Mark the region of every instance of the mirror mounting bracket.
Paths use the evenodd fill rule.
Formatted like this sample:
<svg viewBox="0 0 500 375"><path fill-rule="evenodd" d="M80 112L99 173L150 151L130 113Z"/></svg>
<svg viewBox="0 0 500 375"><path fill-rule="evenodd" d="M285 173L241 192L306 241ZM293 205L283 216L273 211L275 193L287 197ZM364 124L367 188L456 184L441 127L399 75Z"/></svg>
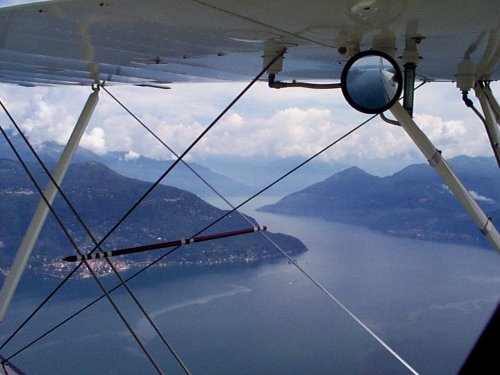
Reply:
<svg viewBox="0 0 500 375"><path fill-rule="evenodd" d="M264 47L263 64L264 67L268 66L281 52L283 49L287 50L297 45L290 43L281 41L273 40L267 40ZM283 67L284 54L276 60L267 70L268 75L276 75L282 71Z"/></svg>

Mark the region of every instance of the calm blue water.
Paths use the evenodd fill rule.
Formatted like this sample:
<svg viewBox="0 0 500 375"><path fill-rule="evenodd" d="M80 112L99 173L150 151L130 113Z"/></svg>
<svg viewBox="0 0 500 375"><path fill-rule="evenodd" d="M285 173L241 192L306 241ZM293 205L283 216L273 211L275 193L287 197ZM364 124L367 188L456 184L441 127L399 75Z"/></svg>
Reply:
<svg viewBox="0 0 500 375"><path fill-rule="evenodd" d="M130 284L193 374L409 374L407 370L285 260L262 265L214 269L206 272L195 270L176 272L169 270L157 271L149 278L157 280L146 285L140 281ZM357 227L301 218L291 218L251 211L252 215L272 230L293 234L305 242L311 251L296 258L303 266L421 374L454 374L459 368L500 298L500 256L492 251L474 248L408 240L386 236ZM155 372L107 303L101 303L12 360L25 371L34 374L146 374ZM26 338L44 330L48 321L57 321L93 297L81 287L54 300L25 333L3 351L4 355L12 353ZM169 375L182 373L138 311L123 294L119 294L118 302L157 360ZM4 336L35 302L36 297L17 296L6 322L0 324L0 336Z"/></svg>

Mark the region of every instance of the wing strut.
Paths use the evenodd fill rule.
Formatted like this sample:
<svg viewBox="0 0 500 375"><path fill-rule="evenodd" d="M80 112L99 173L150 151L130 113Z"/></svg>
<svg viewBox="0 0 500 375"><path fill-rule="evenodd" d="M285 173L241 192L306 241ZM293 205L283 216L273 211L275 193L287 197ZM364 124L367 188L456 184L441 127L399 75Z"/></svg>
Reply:
<svg viewBox="0 0 500 375"><path fill-rule="evenodd" d="M479 100L483 111L485 128L498 164L500 168L500 164L500 109L488 84L484 82L478 81L474 88L475 93Z"/></svg>
<svg viewBox="0 0 500 375"><path fill-rule="evenodd" d="M42 200L41 200L33 216L30 224L18 250L16 256L0 292L0 320L3 320L7 309L18 284L31 253L46 219L49 209L48 205ZM53 174L54 182L60 186L89 121L98 102L98 88L93 88L94 91L90 95L81 113ZM56 185L50 181L44 193L49 204L53 203L57 193Z"/></svg>
<svg viewBox="0 0 500 375"><path fill-rule="evenodd" d="M436 170L467 211L481 231L488 239L499 253L500 251L500 236L490 218L485 214L459 179L453 172L440 153L418 126L398 101L389 109L403 128L421 151L429 162Z"/></svg>

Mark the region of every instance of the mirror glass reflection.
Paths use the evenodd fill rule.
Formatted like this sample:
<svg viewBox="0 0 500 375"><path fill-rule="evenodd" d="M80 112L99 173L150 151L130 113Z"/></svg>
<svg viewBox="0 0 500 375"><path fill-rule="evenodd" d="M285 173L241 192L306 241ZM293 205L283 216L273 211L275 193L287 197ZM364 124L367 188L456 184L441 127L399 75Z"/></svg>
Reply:
<svg viewBox="0 0 500 375"><path fill-rule="evenodd" d="M389 56L377 51L367 51L353 57L351 61L347 64L342 75L342 88L345 98L353 107L362 112L369 113L380 113L391 107L400 96L402 88L402 82L401 73L398 66Z"/></svg>

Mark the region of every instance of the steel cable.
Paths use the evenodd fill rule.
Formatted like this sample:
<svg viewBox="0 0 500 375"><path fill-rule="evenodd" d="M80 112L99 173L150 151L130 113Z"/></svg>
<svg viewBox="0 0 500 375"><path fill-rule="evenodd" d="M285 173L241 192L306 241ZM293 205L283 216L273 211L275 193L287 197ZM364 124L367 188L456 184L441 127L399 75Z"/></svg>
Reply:
<svg viewBox="0 0 500 375"><path fill-rule="evenodd" d="M197 233L193 237L203 232L235 211L250 222L248 218L237 210L306 164L373 119L376 115L371 117L342 136L276 180L246 200L235 207L196 172L182 159L189 151L192 147L179 156L157 136L141 121L107 90L104 90L156 138L177 157L176 164L180 161L186 165L196 175L225 202L229 205L232 209L215 221ZM296 263L285 251L264 233L262 234L302 273L309 279L324 293L348 314L364 329L371 335L386 349L411 371L412 373L417 374L417 372L410 366L358 318L351 312L325 288ZM91 306L105 296L101 296L93 301L65 320L37 339L40 339ZM166 253L125 280L129 281L141 273L178 249L177 247ZM109 291L110 293L119 288L122 284L118 284ZM165 177L166 173L158 180L160 181ZM200 137L194 142L199 141ZM168 171L174 167L172 166Z"/></svg>
<svg viewBox="0 0 500 375"><path fill-rule="evenodd" d="M191 144L178 158L146 192L141 197L123 216L108 232L101 240L97 242L91 253L99 249L102 244L140 204L153 190L163 179L191 150L208 132L241 98L261 77L286 51L284 48L280 53L275 56L259 73L233 100L211 123ZM67 276L56 289L50 293L48 298L43 301L43 305L47 303L50 298L56 293L69 278ZM28 320L23 323L23 326L41 309L42 305L35 309L33 313L29 316ZM126 282L132 278L125 280L117 272L117 276L120 278L120 282L119 286L124 285L126 286ZM71 273L72 275L81 265L81 261ZM32 345L30 343L23 348L23 350ZM104 288L103 292L107 297L107 292ZM3 109L8 113L6 109L2 104ZM13 337L16 334L9 338L9 342ZM12 121L14 119L8 114ZM19 354L20 350L14 354ZM183 365L183 370L187 370ZM85 259L83 263L87 264ZM19 328L15 333L16 333L21 329ZM10 356L8 359L12 358L14 356ZM2 347L6 344L5 342Z"/></svg>
<svg viewBox="0 0 500 375"><path fill-rule="evenodd" d="M77 253L82 254L82 253L64 225L60 218L46 198L40 186L32 174L24 161L11 142L2 126L0 124L0 131L12 149L19 161L22 165L33 184L54 217ZM83 262L108 300L125 325L153 366L159 374L163 374L160 368L147 349L142 343L122 312L113 300L104 286L90 265L85 259ZM4 362L10 360L13 356L11 355L4 360Z"/></svg>
<svg viewBox="0 0 500 375"><path fill-rule="evenodd" d="M191 238L200 234L243 206L275 185L282 180L320 155L348 136L356 131L377 116L375 115L352 129L331 143L315 154L260 190L242 203L235 207L230 202L223 198L232 208L216 220L194 234ZM64 320L59 323L14 354L11 358L20 353L29 347L74 318L104 298L106 296L102 295L81 308ZM135 278L180 248L181 247L175 247L162 255L150 263L124 280L127 282ZM115 292L122 285L117 283L113 288L109 289L109 293Z"/></svg>
<svg viewBox="0 0 500 375"><path fill-rule="evenodd" d="M18 132L47 175L54 186L94 244L100 248L97 241L88 227L83 220L81 216L61 188L57 183L48 169L19 127L17 123L0 100L0 104ZM123 284L128 293L161 340L167 349L173 356L185 373L189 375L190 372L172 346L166 339L121 275L109 258L105 260L118 278L122 286ZM91 273L90 266L84 261L79 263L45 299L33 311L7 339L0 347L0 350L11 340L15 337L18 332L23 328L50 299L71 277L84 262ZM57 215L53 208L46 199L42 191L14 146L2 128L2 133L25 170L28 175L37 188L43 199L55 217L59 224L79 255L82 255L81 251L77 248L69 233L62 224L62 220ZM134 336L137 339L136 333L131 332ZM146 354L149 358L150 354ZM157 364L153 364L156 368ZM141 342L141 348L143 347Z"/></svg>

